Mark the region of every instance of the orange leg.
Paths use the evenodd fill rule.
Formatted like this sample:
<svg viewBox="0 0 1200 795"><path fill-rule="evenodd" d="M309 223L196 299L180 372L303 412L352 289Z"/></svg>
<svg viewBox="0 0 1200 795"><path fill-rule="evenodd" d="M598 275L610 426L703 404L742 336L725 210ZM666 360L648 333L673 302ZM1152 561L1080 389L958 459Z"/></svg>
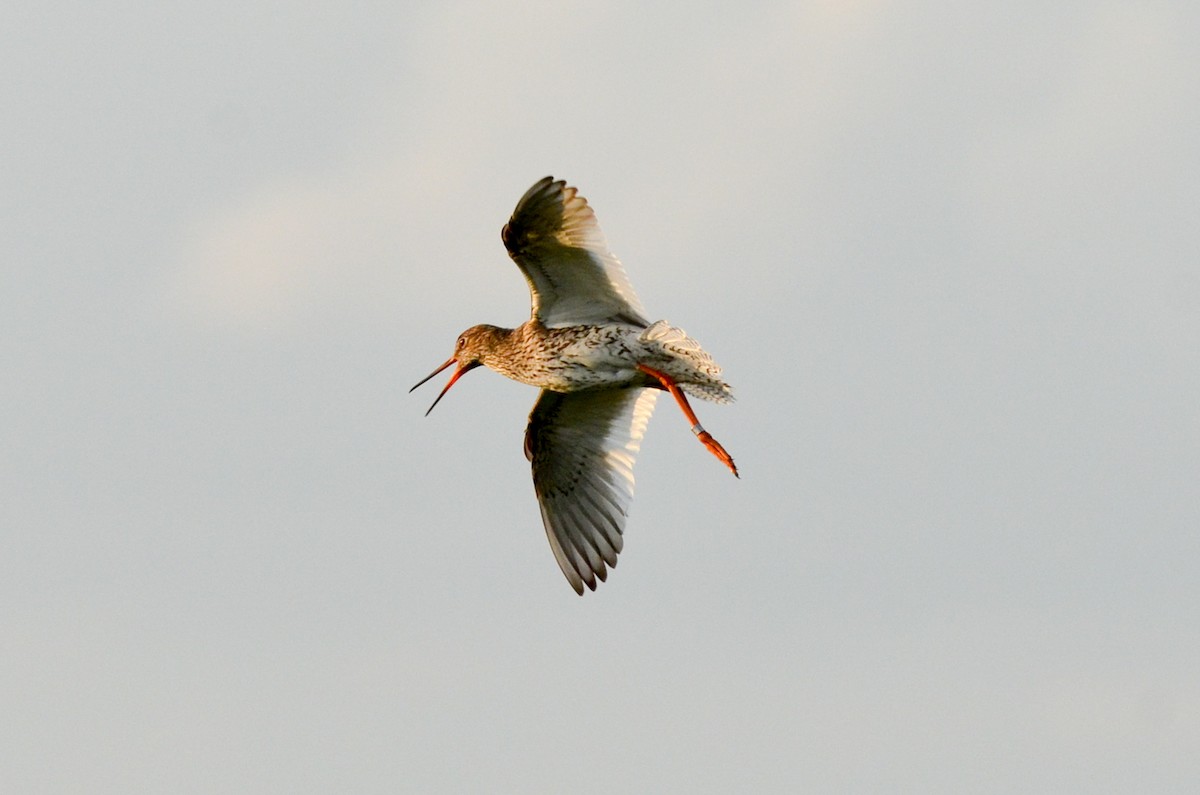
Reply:
<svg viewBox="0 0 1200 795"><path fill-rule="evenodd" d="M699 440L712 453L729 468L736 477L740 476L731 456L726 452L722 445L718 442L701 426L684 393L670 376L647 366L639 363L638 369L650 376L660 383L675 399L688 420L692 425L692 430Z"/></svg>

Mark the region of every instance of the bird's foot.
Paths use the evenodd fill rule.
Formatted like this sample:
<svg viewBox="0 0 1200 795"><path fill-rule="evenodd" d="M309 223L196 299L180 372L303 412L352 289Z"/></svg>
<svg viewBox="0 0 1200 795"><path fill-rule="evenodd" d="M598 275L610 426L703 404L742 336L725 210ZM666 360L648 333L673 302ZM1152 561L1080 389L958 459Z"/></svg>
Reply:
<svg viewBox="0 0 1200 795"><path fill-rule="evenodd" d="M740 475L732 458L718 441L714 439L711 435L700 426L696 425L693 430L700 442L715 456L730 469L733 474L740 479Z"/></svg>

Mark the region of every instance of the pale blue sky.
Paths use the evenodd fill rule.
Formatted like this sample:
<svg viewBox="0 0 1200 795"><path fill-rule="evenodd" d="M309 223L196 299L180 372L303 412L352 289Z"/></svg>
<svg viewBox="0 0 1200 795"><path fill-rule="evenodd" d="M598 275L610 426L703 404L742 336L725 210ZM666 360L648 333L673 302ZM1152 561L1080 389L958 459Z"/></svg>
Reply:
<svg viewBox="0 0 1200 795"><path fill-rule="evenodd" d="M1200 223L1200 16L1189 2L964 3L539 4L429 3L257 4L46 3L13 12L0 35L3 250L0 545L0 789L6 792L1126 792L1200 789ZM696 443L675 406L660 401L637 467L638 485L620 565L598 592L578 599L558 571L542 530L520 441L536 391L482 370L465 378L427 419L431 393L405 394L473 323L519 324L529 313L526 287L500 245L499 230L526 187L547 173L570 180L588 197L652 319L667 318L699 339L724 367L739 402L696 409L744 473L738 482Z"/></svg>

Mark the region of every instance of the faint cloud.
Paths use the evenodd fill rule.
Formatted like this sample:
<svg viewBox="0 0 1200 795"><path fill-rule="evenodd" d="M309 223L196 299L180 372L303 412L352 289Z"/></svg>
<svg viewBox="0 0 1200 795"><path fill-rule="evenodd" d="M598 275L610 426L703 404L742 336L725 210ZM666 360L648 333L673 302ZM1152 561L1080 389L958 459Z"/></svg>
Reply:
<svg viewBox="0 0 1200 795"><path fill-rule="evenodd" d="M383 304L383 295L394 292L418 275L421 243L414 229L424 224L424 216L442 203L452 186L431 167L413 163L409 158L382 154L360 164L349 164L333 174L316 174L281 184L263 186L251 195L234 198L205 217L197 218L182 240L173 291L182 308L199 323L275 330L340 304L361 310Z"/></svg>
<svg viewBox="0 0 1200 795"><path fill-rule="evenodd" d="M190 236L182 270L182 297L198 315L259 324L277 325L310 303L322 270L327 267L332 248L330 236L342 212L328 186L297 185L265 190L202 221Z"/></svg>

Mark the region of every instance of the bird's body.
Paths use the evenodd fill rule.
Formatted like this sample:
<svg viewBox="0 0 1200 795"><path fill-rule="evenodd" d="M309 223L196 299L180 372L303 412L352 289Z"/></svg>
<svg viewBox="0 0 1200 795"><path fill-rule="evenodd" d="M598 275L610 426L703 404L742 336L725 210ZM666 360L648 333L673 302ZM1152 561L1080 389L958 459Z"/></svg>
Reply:
<svg viewBox="0 0 1200 795"><path fill-rule="evenodd" d="M519 382L556 392L567 393L596 388L657 387L657 382L638 368L637 364L645 364L669 376L687 392L695 396L726 403L732 401L732 389L719 378L720 370L694 340L662 320L646 328L623 324L585 325L549 328L532 319L513 330L484 324L468 330L468 351L477 351L480 362L494 371Z"/></svg>
<svg viewBox="0 0 1200 795"><path fill-rule="evenodd" d="M575 189L548 177L535 184L519 202L501 237L529 283L533 306L530 320L514 329L478 324L459 335L454 355L415 388L453 364L457 369L429 411L464 373L482 364L507 377L543 389L526 426L525 452L532 464L535 489L553 552L564 574L578 594L606 579L606 566L615 566L633 486L632 465L659 389L671 391L704 445L737 475L731 456L700 425L682 392L720 403L732 402L732 388L719 378L721 370L697 342L665 321L648 322L619 262L608 250L591 209Z"/></svg>

